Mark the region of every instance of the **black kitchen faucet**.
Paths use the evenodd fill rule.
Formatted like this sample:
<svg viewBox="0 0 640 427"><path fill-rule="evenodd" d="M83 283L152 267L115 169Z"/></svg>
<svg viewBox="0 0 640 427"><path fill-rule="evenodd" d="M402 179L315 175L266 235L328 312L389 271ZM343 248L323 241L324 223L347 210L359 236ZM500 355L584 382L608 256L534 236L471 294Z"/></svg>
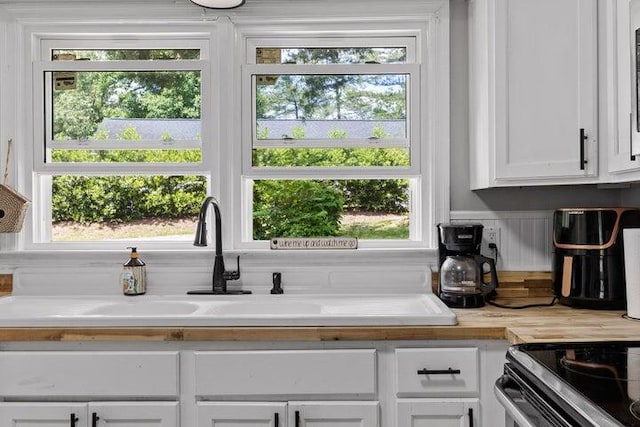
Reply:
<svg viewBox="0 0 640 427"><path fill-rule="evenodd" d="M209 196L205 200L202 205L199 213L194 243L194 246L204 247L208 245L207 240L206 217L209 205L212 205L214 209L215 221L215 253L213 273L212 290L198 290L186 292L189 294L211 294L222 295L245 294L251 294L251 291L231 291L227 290L227 281L232 280L238 280L240 277L240 270L239 255L237 258L237 271L226 271L223 256L221 230L221 215L217 200L213 197Z"/></svg>

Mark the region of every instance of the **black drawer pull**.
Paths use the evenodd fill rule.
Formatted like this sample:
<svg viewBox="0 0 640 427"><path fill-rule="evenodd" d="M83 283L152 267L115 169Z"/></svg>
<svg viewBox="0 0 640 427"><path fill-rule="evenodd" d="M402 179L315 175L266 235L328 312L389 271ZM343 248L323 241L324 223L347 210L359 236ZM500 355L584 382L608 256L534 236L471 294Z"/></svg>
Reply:
<svg viewBox="0 0 640 427"><path fill-rule="evenodd" d="M295 411L295 427L300 427L300 413L299 411Z"/></svg>
<svg viewBox="0 0 640 427"><path fill-rule="evenodd" d="M633 153L633 113L630 113L630 122L629 127L630 131L629 133L630 141L629 145L630 151L630 161L635 161L636 157Z"/></svg>
<svg viewBox="0 0 640 427"><path fill-rule="evenodd" d="M579 140L580 144L580 170L584 170L585 166L588 162L585 157L585 141L586 141L588 137L585 133L585 129L581 127L580 132Z"/></svg>
<svg viewBox="0 0 640 427"><path fill-rule="evenodd" d="M469 427L474 427L473 414L473 408L469 408L468 411Z"/></svg>
<svg viewBox="0 0 640 427"><path fill-rule="evenodd" d="M453 375L462 373L460 369L455 369L449 368L445 370L435 370L421 369L417 371L418 376L419 375L442 375L449 374Z"/></svg>
<svg viewBox="0 0 640 427"><path fill-rule="evenodd" d="M75 413L71 413L70 416L70 427L76 427L77 423L79 419L76 415Z"/></svg>
<svg viewBox="0 0 640 427"><path fill-rule="evenodd" d="M98 427L98 420L100 419L96 412L93 412L92 415L92 427Z"/></svg>

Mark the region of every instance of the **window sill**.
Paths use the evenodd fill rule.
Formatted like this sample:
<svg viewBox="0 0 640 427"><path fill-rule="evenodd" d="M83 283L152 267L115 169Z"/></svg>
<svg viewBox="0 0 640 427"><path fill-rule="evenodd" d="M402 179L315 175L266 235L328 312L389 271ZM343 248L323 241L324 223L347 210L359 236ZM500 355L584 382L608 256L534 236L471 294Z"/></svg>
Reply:
<svg viewBox="0 0 640 427"><path fill-rule="evenodd" d="M437 266L438 256L437 249L417 248L361 248L353 250L284 250L254 249L225 251L224 255L231 268L231 260L240 255L241 265L256 266L268 265L273 268L303 266L349 266L388 265L398 266L409 265ZM8 271L23 267L52 268L70 267L75 266L80 268L93 267L119 266L128 259L128 250L123 249L103 250L74 249L70 250L28 250L3 252L3 270ZM151 269L156 264L164 267L177 266L183 267L187 265L202 266L211 266L215 248L195 248L189 245L182 249L147 249L139 244L138 249L140 256Z"/></svg>

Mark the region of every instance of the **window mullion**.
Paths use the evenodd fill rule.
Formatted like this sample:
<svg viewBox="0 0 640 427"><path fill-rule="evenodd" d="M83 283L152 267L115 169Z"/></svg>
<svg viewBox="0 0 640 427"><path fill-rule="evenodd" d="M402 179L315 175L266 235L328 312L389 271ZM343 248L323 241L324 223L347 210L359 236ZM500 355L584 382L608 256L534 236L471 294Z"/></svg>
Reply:
<svg viewBox="0 0 640 427"><path fill-rule="evenodd" d="M203 71L207 65L206 61L198 60L180 60L132 61L100 61L79 60L37 61L33 63L35 74L52 71L75 71L79 72L104 71L112 71L116 72L123 71Z"/></svg>
<svg viewBox="0 0 640 427"><path fill-rule="evenodd" d="M177 175L208 174L208 171L201 165L197 165L185 163L78 163L58 164L57 163L44 165L37 169L36 172L46 174L52 174L61 175L65 174L74 175L85 175L89 176L110 175Z"/></svg>
<svg viewBox="0 0 640 427"><path fill-rule="evenodd" d="M82 140L62 141L48 140L47 147L53 149L78 150L132 150L132 142L135 144L135 149L200 149L203 143L199 140L171 140L167 141L157 140L149 140L145 139L132 141L127 140L111 139L103 140Z"/></svg>
<svg viewBox="0 0 640 427"><path fill-rule="evenodd" d="M324 168L300 167L278 168L275 167L271 168L251 168L245 175L246 178L257 179L355 179L397 179L412 178L416 176L416 172L410 168L372 167L346 168Z"/></svg>
<svg viewBox="0 0 640 427"><path fill-rule="evenodd" d="M245 64L246 72L251 75L316 75L373 75L396 74L413 74L419 72L419 66L416 64Z"/></svg>

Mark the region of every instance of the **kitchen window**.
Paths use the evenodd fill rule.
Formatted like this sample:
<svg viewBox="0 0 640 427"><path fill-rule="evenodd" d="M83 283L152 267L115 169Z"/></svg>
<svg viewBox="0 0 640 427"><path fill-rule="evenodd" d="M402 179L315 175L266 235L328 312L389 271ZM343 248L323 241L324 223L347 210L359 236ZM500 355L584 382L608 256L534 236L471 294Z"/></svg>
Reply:
<svg viewBox="0 0 640 427"><path fill-rule="evenodd" d="M34 97L43 101L35 107L34 133L44 137L34 144L34 207L41 220L36 221L33 238L36 243L100 242L145 241L189 242L192 238L198 206L208 193L212 154L211 122L215 120L205 99L211 99L211 80L207 40L181 39L181 34L173 34L170 39L116 40L76 38L41 40L41 58L33 64Z"/></svg>
<svg viewBox="0 0 640 427"><path fill-rule="evenodd" d="M266 249L272 237L356 236L361 248L429 248L435 244L433 224L448 219L448 25L441 25L436 12L447 3L425 4L419 15L377 18L347 15L339 19L312 18L301 24L289 19L279 25L241 14L206 22L176 21L176 25L126 24L107 29L94 22L74 26L30 24L25 28L24 46L31 44L26 65L31 68L24 103L31 114L24 134L34 136L19 155L32 158L32 166L23 171L25 193L33 202L23 239L25 249L110 249L138 243L147 248L191 249L197 210L207 194L219 199L224 221L223 241L225 250ZM120 234L113 231L128 223L142 223L147 228Z"/></svg>
<svg viewBox="0 0 640 427"><path fill-rule="evenodd" d="M243 103L243 124L242 179L244 226L242 237L244 244L280 237L357 236L367 246L408 246L422 239L420 232L422 171L421 116L421 66L416 56L416 37L352 37L340 38L250 39L242 75Z"/></svg>

